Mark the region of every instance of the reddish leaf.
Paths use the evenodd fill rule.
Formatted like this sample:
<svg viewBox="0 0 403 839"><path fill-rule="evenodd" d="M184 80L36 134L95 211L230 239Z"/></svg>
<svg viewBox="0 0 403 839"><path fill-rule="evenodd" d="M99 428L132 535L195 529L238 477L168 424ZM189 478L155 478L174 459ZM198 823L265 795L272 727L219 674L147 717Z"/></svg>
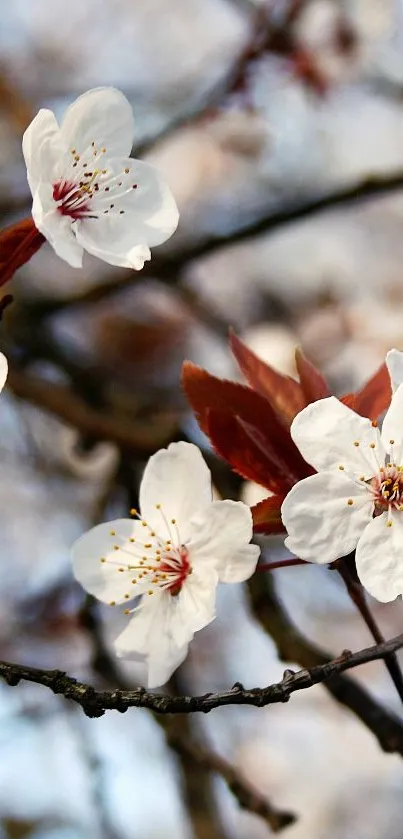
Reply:
<svg viewBox="0 0 403 839"><path fill-rule="evenodd" d="M285 532L285 529L281 519L281 506L284 499L284 495L274 495L263 500L255 505L251 508L253 519L253 528L255 533L278 534Z"/></svg>
<svg viewBox="0 0 403 839"><path fill-rule="evenodd" d="M251 387L271 402L273 406L278 412L286 423L289 426L296 415L307 403L300 384L290 376L282 374L263 361L251 350L231 331L230 336L230 342L231 348L240 368Z"/></svg>
<svg viewBox="0 0 403 839"><path fill-rule="evenodd" d="M308 467L292 440L288 430L271 404L258 393L250 388L227 380L220 380L190 362L184 362L182 370L182 379L185 392L192 407L198 417L201 428L208 434L209 430L208 418L210 410L238 417L245 432L249 436L257 441L261 458L265 452L271 461L284 463L290 478L298 479L307 474Z"/></svg>
<svg viewBox="0 0 403 839"><path fill-rule="evenodd" d="M287 464L267 447L265 439L262 446L256 440L255 429L246 427L239 418L227 412L221 412L210 410L208 414L208 422L207 431L215 452L228 462L234 470L244 478L255 482L274 492L286 494L295 482L295 478L290 476Z"/></svg>
<svg viewBox="0 0 403 839"><path fill-rule="evenodd" d="M342 402L350 407L362 416L367 417L373 421L377 420L380 415L388 408L391 398L391 384L389 374L386 365L382 364L376 372L362 388L355 393L347 394L341 398Z"/></svg>
<svg viewBox="0 0 403 839"><path fill-rule="evenodd" d="M44 237L36 228L32 218L28 218L22 220L0 232L0 287L12 278L17 269L27 262L39 249L45 241Z"/></svg>
<svg viewBox="0 0 403 839"><path fill-rule="evenodd" d="M297 369L302 389L306 400L306 404L308 404L331 395L329 388L326 381L322 375L317 369L306 357L300 348L297 348L295 356Z"/></svg>

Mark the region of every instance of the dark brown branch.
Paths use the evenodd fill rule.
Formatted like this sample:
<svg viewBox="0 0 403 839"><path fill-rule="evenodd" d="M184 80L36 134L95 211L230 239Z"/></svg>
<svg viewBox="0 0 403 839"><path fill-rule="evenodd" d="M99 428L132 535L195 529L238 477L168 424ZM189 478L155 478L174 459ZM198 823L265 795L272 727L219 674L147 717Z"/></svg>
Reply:
<svg viewBox="0 0 403 839"><path fill-rule="evenodd" d="M22 680L45 686L56 694L60 694L80 705L88 716L93 717L102 716L106 710L117 710L124 713L130 707L146 708L161 714L170 714L201 712L206 713L216 708L231 705L251 705L257 707L286 702L295 691L306 689L316 684L327 683L345 671L366 663L381 659L386 655L403 648L403 634L386 642L356 652L344 651L340 657L322 664L295 672L286 669L282 681L263 688L246 689L239 682L226 691L219 693L209 693L199 696L171 696L150 692L143 688L128 690L100 691L89 685L79 681L59 670L46 670L9 662L0 662L0 676L11 686L16 686ZM403 725L401 725L400 735L401 741L395 749L403 755Z"/></svg>
<svg viewBox="0 0 403 839"><path fill-rule="evenodd" d="M247 582L253 611L260 623L272 638L276 645L279 657L285 662L296 662L303 667L308 668L308 672L322 672L323 667L328 667L331 660L331 656L307 640L299 633L276 596L272 576L268 574L256 574ZM373 733L384 752L395 752L403 756L403 723L395 714L380 705L367 691L364 687L348 676L341 673L349 667L333 667L330 678L322 679L324 686L333 697L337 701L353 712L368 729ZM377 645L376 650L384 649L387 654L393 652L399 647L392 649L387 646Z"/></svg>

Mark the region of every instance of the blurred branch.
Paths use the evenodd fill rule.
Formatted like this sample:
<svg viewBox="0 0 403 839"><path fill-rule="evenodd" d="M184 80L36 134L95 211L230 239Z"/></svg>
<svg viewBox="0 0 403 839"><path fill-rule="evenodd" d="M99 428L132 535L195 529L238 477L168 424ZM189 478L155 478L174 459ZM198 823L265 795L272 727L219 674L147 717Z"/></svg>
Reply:
<svg viewBox="0 0 403 839"><path fill-rule="evenodd" d="M277 832L294 822L295 818L293 814L279 810L249 784L228 761L201 744L192 741L187 718L183 715L173 718L158 716L155 709L151 709L156 720L164 732L168 746L176 752L181 759L185 782L191 784L191 778L187 777L195 773L195 768L209 774L213 773L222 777L235 797L240 807L261 817L268 823L273 831ZM123 693L131 693L128 684L105 645L98 616L98 605L92 596L87 596L80 618L83 626L91 635L94 647L93 668L108 682L116 684ZM204 834L209 839L221 839L218 834L216 838L213 833L214 828L204 811L201 827L199 818L197 818L199 829L195 828L198 839ZM206 796L202 794L199 772L196 772L196 796L206 811ZM192 806L193 789L187 789L189 808L195 810Z"/></svg>
<svg viewBox="0 0 403 839"><path fill-rule="evenodd" d="M399 170L386 175L369 176L359 183L318 198L296 201L294 205L276 213L270 212L257 220L253 221L230 233L216 233L198 244L185 244L174 252L161 255L153 255L152 261L143 267L140 278L152 276L169 285L179 285L182 271L189 263L218 252L223 248L235 245L274 231L283 225L302 220L325 210L347 205L353 205L358 201L379 197L384 197L403 190L403 171ZM37 307L38 313L47 315L72 306L97 302L140 280L137 272L129 271L127 273L77 295L64 299L41 301Z"/></svg>
<svg viewBox="0 0 403 839"><path fill-rule="evenodd" d="M79 681L59 670L47 670L4 661L0 661L0 676L11 686L16 686L22 680L45 686L56 694L60 694L80 705L89 717L102 716L106 710L117 710L123 713L130 707L145 708L163 714L171 714L201 712L206 713L216 708L231 705L249 705L260 707L288 701L293 692L309 688L316 684L325 683L330 691L341 701L336 686L339 675L345 671L366 663L381 659L386 655L403 648L403 634L386 642L356 652L344 651L340 657L296 672L287 669L281 681L263 688L246 689L238 682L230 689L220 693L209 693L199 696L170 696L151 692L143 688L128 690L100 691L88 684ZM383 748L387 751L396 751L403 755L403 724L397 718L386 716L395 737L383 738ZM298 636L295 630L287 660L298 660L297 640ZM313 660L318 656L315 649L307 647ZM382 709L375 704L378 719L382 719Z"/></svg>
<svg viewBox="0 0 403 839"><path fill-rule="evenodd" d="M183 729L184 716L168 720L169 727L166 732L167 741L171 748L175 751L188 763L199 766L203 771L212 772L219 775L225 782L237 800L240 807L263 818L268 824L273 832L278 832L295 822L296 817L291 813L278 810L264 797L250 786L249 782L243 779L233 765L222 757L185 737ZM166 719L162 718L164 724Z"/></svg>
<svg viewBox="0 0 403 839"><path fill-rule="evenodd" d="M174 432L172 424L165 422L162 434L157 435L156 432L124 416L101 412L93 408L70 389L62 385L31 375L14 365L10 364L7 384L16 396L56 416L94 441L107 440L114 443L127 451L131 451L142 455L155 452L156 448L170 441Z"/></svg>
<svg viewBox="0 0 403 839"><path fill-rule="evenodd" d="M363 687L347 676L340 675L346 670L363 662L360 655L364 654L366 661L383 658L385 654L393 653L403 646L400 642L403 636L400 636L393 641L378 645L351 656L343 657L333 662L330 655L311 643L301 635L290 619L275 593L273 577L269 574L256 574L248 581L248 586L252 608L257 619L276 644L278 655L284 662L296 662L306 669L300 673L313 673L325 676L319 679L335 700L351 710L374 735L384 752L396 752L403 756L403 723L396 715L381 706ZM370 651L380 652L384 652L373 657ZM291 682L295 685L295 677L291 676Z"/></svg>

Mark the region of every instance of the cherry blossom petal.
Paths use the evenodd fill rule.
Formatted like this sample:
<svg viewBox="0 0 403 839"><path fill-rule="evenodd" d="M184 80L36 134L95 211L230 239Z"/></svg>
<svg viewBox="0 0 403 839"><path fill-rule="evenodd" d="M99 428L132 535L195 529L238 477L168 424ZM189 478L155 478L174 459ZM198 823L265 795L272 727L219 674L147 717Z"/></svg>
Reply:
<svg viewBox="0 0 403 839"><path fill-rule="evenodd" d="M386 363L391 380L392 391L394 392L403 382L403 352L396 349L391 349L386 356Z"/></svg>
<svg viewBox="0 0 403 839"><path fill-rule="evenodd" d="M185 586L178 597L172 596L166 592L156 592L150 597L145 596L127 627L115 642L117 656L125 658L136 658L140 655L145 656L145 663L148 671L147 686L151 688L160 686L166 683L174 671L186 657L189 643L193 637L196 625L199 629L214 619L215 588L216 578L212 577L208 587L205 580L202 590L195 586L192 594L188 591L184 597Z"/></svg>
<svg viewBox="0 0 403 839"><path fill-rule="evenodd" d="M334 397L329 397L310 404L297 415L291 426L291 435L305 460L318 471L336 469L343 467L351 474L360 477L364 474L367 479L377 471L384 458L378 429L373 427L371 421L358 415Z"/></svg>
<svg viewBox="0 0 403 839"><path fill-rule="evenodd" d="M211 478L210 472L199 450L195 445L184 442L171 443L167 449L162 449L150 458L145 468L140 489L140 504L141 514L151 527L164 539L170 538L172 532L176 533L175 526L171 521L175 520L180 536L181 543L187 543L190 519L210 505L212 497ZM155 506L160 504L160 510Z"/></svg>
<svg viewBox="0 0 403 839"><path fill-rule="evenodd" d="M125 96L118 90L112 87L100 87L88 91L76 99L67 109L61 125L61 135L67 149L75 149L81 154L95 142L98 147L105 147L109 156L121 156L128 157L131 151L134 134L134 120L132 108Z"/></svg>
<svg viewBox="0 0 403 839"><path fill-rule="evenodd" d="M59 127L55 116L53 112L47 109L41 109L32 121L26 130L23 136L22 147L24 157L27 168L27 175L29 184L32 194L34 194L41 180L46 179L46 174L49 174L54 160L49 160L49 156L43 153L43 149L44 143L49 149L49 141L59 138Z"/></svg>
<svg viewBox="0 0 403 839"><path fill-rule="evenodd" d="M126 519L121 519L101 524L93 528L78 539L73 546L72 551L73 570L76 578L87 591L105 603L125 603L137 594L132 583L133 571L127 567L135 562L129 549L130 544L129 539L138 537L141 532L141 526L139 522ZM114 545L119 546L119 550L115 550ZM112 535L111 531L115 531L116 535ZM120 567L125 570L119 572ZM105 558L105 562L100 561Z"/></svg>
<svg viewBox="0 0 403 839"><path fill-rule="evenodd" d="M3 388L5 384L7 378L8 370L8 363L6 358L4 354L0 353L0 393Z"/></svg>
<svg viewBox="0 0 403 839"><path fill-rule="evenodd" d="M185 643L190 628L194 633L208 625L215 618L216 588L220 577L215 569L206 570L193 566L192 573L187 579L178 596L173 598L176 602L176 609L172 616L172 633L177 643Z"/></svg>
<svg viewBox="0 0 403 839"><path fill-rule="evenodd" d="M202 568L208 565L212 565L218 568L220 580L227 583L241 582L249 578L254 571L261 551L257 546L248 544L253 536L253 523L251 509L241 501L214 501L206 510L192 521L191 536L187 543L190 553L192 567Z"/></svg>
<svg viewBox="0 0 403 839"><path fill-rule="evenodd" d="M283 503L281 512L284 525L288 533L285 543L291 552L302 559L321 564L329 563L342 556L348 555L356 546L359 538L372 515L373 509L372 497L365 483L361 486L341 473L324 472L309 477L296 484L287 496Z"/></svg>
<svg viewBox="0 0 403 839"><path fill-rule="evenodd" d="M32 214L37 229L42 233L53 248L57 255L73 267L78 268L82 267L83 257L83 248L78 242L75 236L72 228L71 221L68 217L61 215L54 207L54 201L52 209L46 210L49 205L49 197L50 189L49 185L41 183L38 188L34 196Z"/></svg>
<svg viewBox="0 0 403 839"><path fill-rule="evenodd" d="M402 465L403 450L403 383L395 391L392 397L390 406L383 421L381 436L384 447L389 454L390 460L398 465Z"/></svg>
<svg viewBox="0 0 403 839"><path fill-rule="evenodd" d="M370 521L359 540L356 552L356 565L358 575L363 585L373 597L383 602L388 602L403 594L403 518L400 511L391 511L376 517Z"/></svg>
<svg viewBox="0 0 403 839"><path fill-rule="evenodd" d="M108 160L108 171L111 177L122 175L125 194L119 196L118 192L112 196L113 200L100 191L94 201L94 208L98 213L98 218L85 218L76 222L77 239L87 251L109 263L123 267L131 267L139 270L151 256L149 248L159 245L167 240L177 228L179 215L175 200L167 183L153 167L138 160ZM129 177L123 172L130 167Z"/></svg>

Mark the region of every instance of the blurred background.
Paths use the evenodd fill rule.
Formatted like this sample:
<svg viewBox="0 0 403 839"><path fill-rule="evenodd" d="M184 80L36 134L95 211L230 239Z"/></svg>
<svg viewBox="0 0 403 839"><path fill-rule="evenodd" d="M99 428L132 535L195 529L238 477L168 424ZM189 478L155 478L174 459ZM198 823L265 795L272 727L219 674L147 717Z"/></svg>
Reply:
<svg viewBox="0 0 403 839"><path fill-rule="evenodd" d="M145 461L156 449L180 438L203 446L219 493L253 502L266 493L243 483L211 455L180 390L180 367L185 357L229 379L240 376L226 344L229 324L259 354L283 372L293 373L294 346L299 343L327 376L336 393L358 387L377 367L389 347L403 348L403 0L103 0L0 0L0 217L4 226L30 213L30 198L21 151L21 135L40 106L51 107L58 116L79 93L95 85L118 85L133 104L138 129L133 152L159 167L168 179L182 214L178 232L139 273L116 269L87 256L82 271L69 268L45 245L4 291L15 295L1 325L1 346L16 370L0 406L1 518L0 658L63 670L103 687L138 685L139 671L114 660L110 647L122 616L91 603L72 579L68 549L77 536L100 520L124 515L135 499ZM0 684L0 836L9 839L266 839L277 820L243 810L216 768L218 756L268 804L299 817L283 834L289 839L401 839L403 768L399 756L383 754L372 734L320 686L295 695L286 707L221 709L202 719L158 720L142 709L89 721L77 707L27 683L13 689ZM246 591L234 586L219 592L218 619L195 638L188 658L167 690L196 693L224 689L238 680L251 687L279 680L284 668L272 639L260 626ZM370 636L336 576L325 569L295 567L273 573L277 594L306 639L333 653L370 644ZM381 662L353 673L373 696L400 715L401 703ZM387 638L402 630L402 604L370 604ZM284 556L281 540L267 539L262 549L269 560ZM107 415L109 440L94 443L94 422Z"/></svg>

